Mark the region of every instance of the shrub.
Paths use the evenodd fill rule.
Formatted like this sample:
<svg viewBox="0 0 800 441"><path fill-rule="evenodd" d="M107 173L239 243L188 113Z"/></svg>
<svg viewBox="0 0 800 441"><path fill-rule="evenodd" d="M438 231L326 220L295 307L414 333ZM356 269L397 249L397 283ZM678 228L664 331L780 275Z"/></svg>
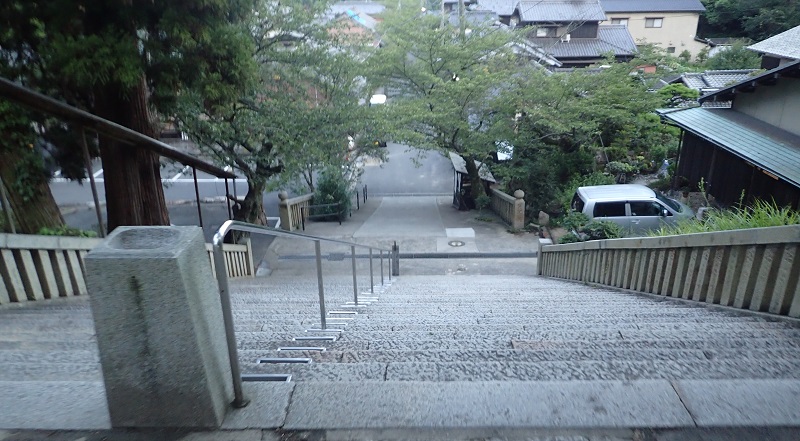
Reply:
<svg viewBox="0 0 800 441"><path fill-rule="evenodd" d="M709 210L702 222L691 219L682 221L674 226L666 226L651 233L650 236L659 236L689 234L695 233L779 226L800 224L800 213L788 207L778 207L776 203L757 200L750 206L740 205L734 208L725 210Z"/></svg>
<svg viewBox="0 0 800 441"><path fill-rule="evenodd" d="M489 206L491 202L491 198L490 196L485 194L482 194L476 198L475 201L476 208L480 211Z"/></svg>
<svg viewBox="0 0 800 441"><path fill-rule="evenodd" d="M571 231L565 235L560 238L559 237L558 244L563 244L581 242L585 240L577 234Z"/></svg>
<svg viewBox="0 0 800 441"><path fill-rule="evenodd" d="M46 227L39 230L38 234L48 236L68 236L81 237L92 238L97 237L97 233L93 231L82 230L77 228L70 227L66 225L62 225L62 226L54 228L48 228Z"/></svg>
<svg viewBox="0 0 800 441"><path fill-rule="evenodd" d="M333 220L337 219L345 213L349 212L351 204L351 196L349 190L348 182L339 170L332 169L323 171L317 183L313 200L313 205L339 204L338 208L334 206L317 208L312 214L316 215L321 214L331 214L331 216L325 219Z"/></svg>
<svg viewBox="0 0 800 441"><path fill-rule="evenodd" d="M592 221L585 225L581 230L581 232L587 234L587 240L597 240L619 238L623 236L623 229L618 224L608 221Z"/></svg>
<svg viewBox="0 0 800 441"><path fill-rule="evenodd" d="M561 223L562 226L569 231L578 230L584 226L589 222L589 218L585 214L578 212L574 211L570 211L567 215L562 218Z"/></svg>

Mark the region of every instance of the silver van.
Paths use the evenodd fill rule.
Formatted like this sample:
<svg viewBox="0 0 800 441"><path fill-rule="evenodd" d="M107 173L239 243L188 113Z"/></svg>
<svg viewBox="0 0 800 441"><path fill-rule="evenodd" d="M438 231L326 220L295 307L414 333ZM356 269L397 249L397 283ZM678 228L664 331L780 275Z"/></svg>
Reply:
<svg viewBox="0 0 800 441"><path fill-rule="evenodd" d="M621 226L627 235L641 235L665 225L675 224L680 220L695 217L691 208L643 185L631 184L612 185L590 186L578 188L571 202L571 208L576 211L581 212L593 220L604 220L613 222Z"/></svg>

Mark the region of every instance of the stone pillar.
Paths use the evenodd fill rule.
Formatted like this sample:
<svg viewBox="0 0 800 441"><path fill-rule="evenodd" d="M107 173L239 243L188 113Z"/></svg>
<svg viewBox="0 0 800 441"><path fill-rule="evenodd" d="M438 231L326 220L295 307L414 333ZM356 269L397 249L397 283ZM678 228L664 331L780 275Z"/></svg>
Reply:
<svg viewBox="0 0 800 441"><path fill-rule="evenodd" d="M518 230L524 228L525 204L524 197L525 193L521 190L516 190L513 195L515 198L514 204L513 213L512 227Z"/></svg>
<svg viewBox="0 0 800 441"><path fill-rule="evenodd" d="M279 209L280 225L282 230L292 231L293 227L291 221L287 199L288 199L288 193L285 191L281 191L278 193L279 203Z"/></svg>
<svg viewBox="0 0 800 441"><path fill-rule="evenodd" d="M399 263L399 247L395 241L392 246L391 250L392 254L392 266L391 270L392 272L392 276L400 276Z"/></svg>
<svg viewBox="0 0 800 441"><path fill-rule="evenodd" d="M221 305L216 282L213 276L200 227L118 227L103 243L92 250L84 259L112 427L180 427L213 428L221 425L233 395Z"/></svg>

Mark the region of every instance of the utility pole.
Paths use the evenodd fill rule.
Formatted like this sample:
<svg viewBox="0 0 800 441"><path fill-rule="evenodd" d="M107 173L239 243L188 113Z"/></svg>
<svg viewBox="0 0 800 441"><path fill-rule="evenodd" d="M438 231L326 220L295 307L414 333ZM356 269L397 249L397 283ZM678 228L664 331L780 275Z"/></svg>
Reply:
<svg viewBox="0 0 800 441"><path fill-rule="evenodd" d="M465 5L464 0L459 0L459 25L460 35L462 42L466 40L466 34L465 11Z"/></svg>

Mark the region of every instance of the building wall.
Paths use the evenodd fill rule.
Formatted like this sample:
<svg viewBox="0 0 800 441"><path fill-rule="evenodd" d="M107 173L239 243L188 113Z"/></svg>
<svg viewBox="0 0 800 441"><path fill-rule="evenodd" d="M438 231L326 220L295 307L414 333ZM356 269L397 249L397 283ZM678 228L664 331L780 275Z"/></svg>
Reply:
<svg viewBox="0 0 800 441"><path fill-rule="evenodd" d="M733 104L733 109L780 128L796 135L800 136L800 78L782 77L775 86L759 85L754 93L745 93L737 94Z"/></svg>
<svg viewBox="0 0 800 441"><path fill-rule="evenodd" d="M694 40L697 31L699 16L698 12L667 12L639 13L606 13L608 20L602 24L610 24L614 18L627 18L629 32L637 44L650 43L657 44L664 48L675 47L675 57L685 50L689 51L693 58L707 45ZM662 18L662 28L645 28L646 18Z"/></svg>

